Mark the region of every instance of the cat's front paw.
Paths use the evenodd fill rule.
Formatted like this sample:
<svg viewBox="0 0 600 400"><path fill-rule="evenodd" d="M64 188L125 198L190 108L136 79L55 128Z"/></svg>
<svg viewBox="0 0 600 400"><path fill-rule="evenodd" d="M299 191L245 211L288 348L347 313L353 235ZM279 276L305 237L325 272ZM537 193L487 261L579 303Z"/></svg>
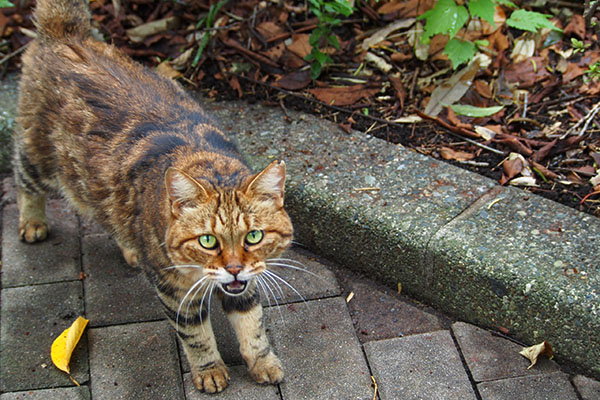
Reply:
<svg viewBox="0 0 600 400"><path fill-rule="evenodd" d="M249 371L255 381L262 384L277 384L283 381L284 373L280 360L273 352L269 352L266 356L258 358Z"/></svg>
<svg viewBox="0 0 600 400"><path fill-rule="evenodd" d="M222 362L218 362L210 367L205 369L200 370L192 369L192 373L193 381L197 389L210 393L222 392L228 385L230 378L229 372L226 367Z"/></svg>
<svg viewBox="0 0 600 400"><path fill-rule="evenodd" d="M19 224L19 236L24 242L32 243L45 240L47 237L49 232L49 228L48 224L46 220L30 219L26 221L21 221Z"/></svg>

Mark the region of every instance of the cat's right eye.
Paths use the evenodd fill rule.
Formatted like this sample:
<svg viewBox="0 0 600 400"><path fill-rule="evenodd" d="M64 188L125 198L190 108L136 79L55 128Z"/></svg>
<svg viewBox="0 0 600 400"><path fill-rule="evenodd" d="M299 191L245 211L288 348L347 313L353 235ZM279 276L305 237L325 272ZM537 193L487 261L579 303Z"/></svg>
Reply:
<svg viewBox="0 0 600 400"><path fill-rule="evenodd" d="M218 245L218 241L214 235L206 234L205 235L201 235L198 239L199 242L202 247L206 249L211 250L215 249Z"/></svg>

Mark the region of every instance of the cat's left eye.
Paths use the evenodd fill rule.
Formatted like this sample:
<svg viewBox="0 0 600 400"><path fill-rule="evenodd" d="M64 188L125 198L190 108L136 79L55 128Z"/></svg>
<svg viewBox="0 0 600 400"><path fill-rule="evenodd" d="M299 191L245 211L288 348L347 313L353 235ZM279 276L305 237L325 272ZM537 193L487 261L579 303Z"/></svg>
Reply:
<svg viewBox="0 0 600 400"><path fill-rule="evenodd" d="M259 230L254 230L249 232L246 236L245 241L248 245L255 245L259 243L262 240L263 236L263 232Z"/></svg>

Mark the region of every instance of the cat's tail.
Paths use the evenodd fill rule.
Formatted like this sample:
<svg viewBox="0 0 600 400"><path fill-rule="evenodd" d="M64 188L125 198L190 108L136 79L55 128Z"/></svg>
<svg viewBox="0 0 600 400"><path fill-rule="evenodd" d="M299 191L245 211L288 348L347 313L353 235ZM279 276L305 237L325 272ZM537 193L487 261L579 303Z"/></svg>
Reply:
<svg viewBox="0 0 600 400"><path fill-rule="evenodd" d="M34 16L39 35L43 38L48 38L62 40L69 38L86 38L90 33L91 26L90 21L90 15L87 0L37 0Z"/></svg>

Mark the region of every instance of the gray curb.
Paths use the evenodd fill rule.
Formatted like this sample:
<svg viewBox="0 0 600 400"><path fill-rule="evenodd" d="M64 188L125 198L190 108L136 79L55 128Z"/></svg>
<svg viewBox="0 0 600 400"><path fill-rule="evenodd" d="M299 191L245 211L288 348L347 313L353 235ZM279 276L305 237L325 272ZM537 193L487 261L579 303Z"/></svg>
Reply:
<svg viewBox="0 0 600 400"><path fill-rule="evenodd" d="M286 203L296 229L296 240L317 253L333 259L394 288L400 283L403 292L468 322L508 331L511 336L530 344L549 341L558 359L571 361L596 377L600 376L600 255L600 219L518 189L498 186L495 181L360 133L345 134L333 123L303 114L234 102L205 105L217 116L226 131L237 132L237 141L254 167L261 168L274 159L285 159L288 169Z"/></svg>
<svg viewBox="0 0 600 400"><path fill-rule="evenodd" d="M464 320L478 325L508 330L511 336L532 344L546 340L551 343L559 360L569 360L596 377L600 377L600 256L597 243L600 239L600 220L521 190L501 187L491 180L363 134L342 132L335 124L302 114L238 102L206 104L225 130L233 133L252 166L260 169L273 159L284 159L288 167L286 202L296 228L296 240L321 255L332 258L391 287L401 286L403 292Z"/></svg>

